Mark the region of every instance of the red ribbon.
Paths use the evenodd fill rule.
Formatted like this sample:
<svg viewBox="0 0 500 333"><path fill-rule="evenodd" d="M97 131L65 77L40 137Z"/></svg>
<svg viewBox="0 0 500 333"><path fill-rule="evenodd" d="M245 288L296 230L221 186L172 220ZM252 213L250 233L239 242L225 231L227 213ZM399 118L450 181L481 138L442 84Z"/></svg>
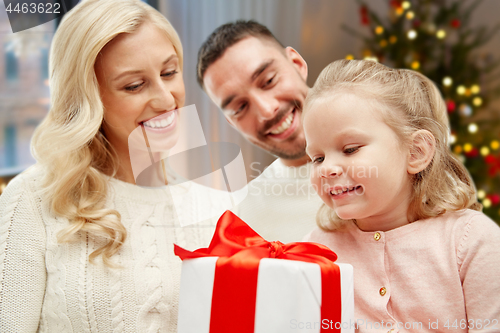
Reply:
<svg viewBox="0 0 500 333"><path fill-rule="evenodd" d="M226 211L218 221L214 235L208 248L201 248L191 252L174 244L174 251L182 260L203 257L219 257L216 263L212 301L210 327L210 332L215 333L227 332L254 333L254 328L258 270L260 259L265 258L275 258L315 263L321 266L322 295L321 314L322 324L324 319L328 319L329 332L335 331L340 332L340 327L336 330L330 329L336 326L329 323L341 323L341 303L340 268L333 263L337 258L336 254L327 247L320 244L304 242L299 242L284 244L278 241L274 242L269 242L265 240L240 219L230 211ZM322 325L321 332L327 331Z"/></svg>

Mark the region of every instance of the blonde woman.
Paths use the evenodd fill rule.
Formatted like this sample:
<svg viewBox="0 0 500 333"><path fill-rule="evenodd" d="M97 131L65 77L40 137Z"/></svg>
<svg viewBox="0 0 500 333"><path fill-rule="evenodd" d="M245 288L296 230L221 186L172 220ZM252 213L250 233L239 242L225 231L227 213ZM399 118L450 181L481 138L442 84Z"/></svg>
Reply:
<svg viewBox="0 0 500 333"><path fill-rule="evenodd" d="M176 110L184 105L184 86L182 76L182 47L176 31L161 14L140 0L88 0L82 2L65 16L54 37L50 57L51 110L34 134L32 145L37 164L11 181L0 200L0 332L176 332L180 261L173 253L173 243L192 248L207 246L214 230L211 225L182 228L176 222L171 192L166 188L145 188L135 185L127 139L137 127L177 140L179 115ZM196 219L200 213L194 210L180 212Z"/></svg>

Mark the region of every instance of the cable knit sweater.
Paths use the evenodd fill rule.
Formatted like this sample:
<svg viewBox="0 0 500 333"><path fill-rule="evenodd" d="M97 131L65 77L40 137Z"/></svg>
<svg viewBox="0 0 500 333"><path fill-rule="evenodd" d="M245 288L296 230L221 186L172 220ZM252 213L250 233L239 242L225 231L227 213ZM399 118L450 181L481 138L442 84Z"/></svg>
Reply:
<svg viewBox="0 0 500 333"><path fill-rule="evenodd" d="M105 267L99 257L92 265L87 258L102 243L87 236L78 236L77 242L61 244L57 242L57 232L68 225L68 221L50 214L47 203L39 196L40 182L40 168L35 166L11 181L0 198L0 332L177 332L178 293L180 280L181 262L173 253L173 243L189 249L208 246L214 230L215 219L182 228L173 215L190 214L182 219L199 220L204 210L227 203L212 192L208 196L201 186L191 183L185 186L199 187L190 208L174 212L170 191L164 188L148 189L114 179L110 180L107 206L121 213L121 220L129 234L124 244L112 260L124 268L116 269Z"/></svg>

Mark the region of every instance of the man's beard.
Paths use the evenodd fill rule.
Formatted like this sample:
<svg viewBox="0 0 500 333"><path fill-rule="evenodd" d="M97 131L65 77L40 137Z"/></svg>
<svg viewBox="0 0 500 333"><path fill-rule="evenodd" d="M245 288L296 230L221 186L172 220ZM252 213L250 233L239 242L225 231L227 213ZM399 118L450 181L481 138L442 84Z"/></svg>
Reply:
<svg viewBox="0 0 500 333"><path fill-rule="evenodd" d="M300 142L296 142L293 149L284 150L280 148L276 147L269 150L267 151L270 153L280 158L291 160L295 160L303 157L306 155L305 148L305 143Z"/></svg>

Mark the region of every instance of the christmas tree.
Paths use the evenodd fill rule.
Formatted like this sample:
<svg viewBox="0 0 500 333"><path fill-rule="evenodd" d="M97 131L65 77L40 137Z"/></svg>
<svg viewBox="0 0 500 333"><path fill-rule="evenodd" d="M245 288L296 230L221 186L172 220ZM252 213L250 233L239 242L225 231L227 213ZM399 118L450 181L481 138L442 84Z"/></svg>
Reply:
<svg viewBox="0 0 500 333"><path fill-rule="evenodd" d="M490 28L482 26L471 27L470 20L472 14L481 1L443 0L415 0L411 1L393 0L388 2L389 14L382 18L368 5L368 1L359 0L361 23L367 30L359 32L360 29L343 26L345 30L363 40L363 52L359 58L375 60L395 68L406 68L419 71L434 81L440 90L446 102L451 128L450 142L452 151L461 159L469 171L476 185L478 198L483 206L483 212L500 224L500 111L492 109L487 103L500 94L500 87L495 80L495 71L500 63L490 57L478 54L478 48L487 43L500 30L500 25ZM346 59L353 59L354 55L347 55Z"/></svg>

